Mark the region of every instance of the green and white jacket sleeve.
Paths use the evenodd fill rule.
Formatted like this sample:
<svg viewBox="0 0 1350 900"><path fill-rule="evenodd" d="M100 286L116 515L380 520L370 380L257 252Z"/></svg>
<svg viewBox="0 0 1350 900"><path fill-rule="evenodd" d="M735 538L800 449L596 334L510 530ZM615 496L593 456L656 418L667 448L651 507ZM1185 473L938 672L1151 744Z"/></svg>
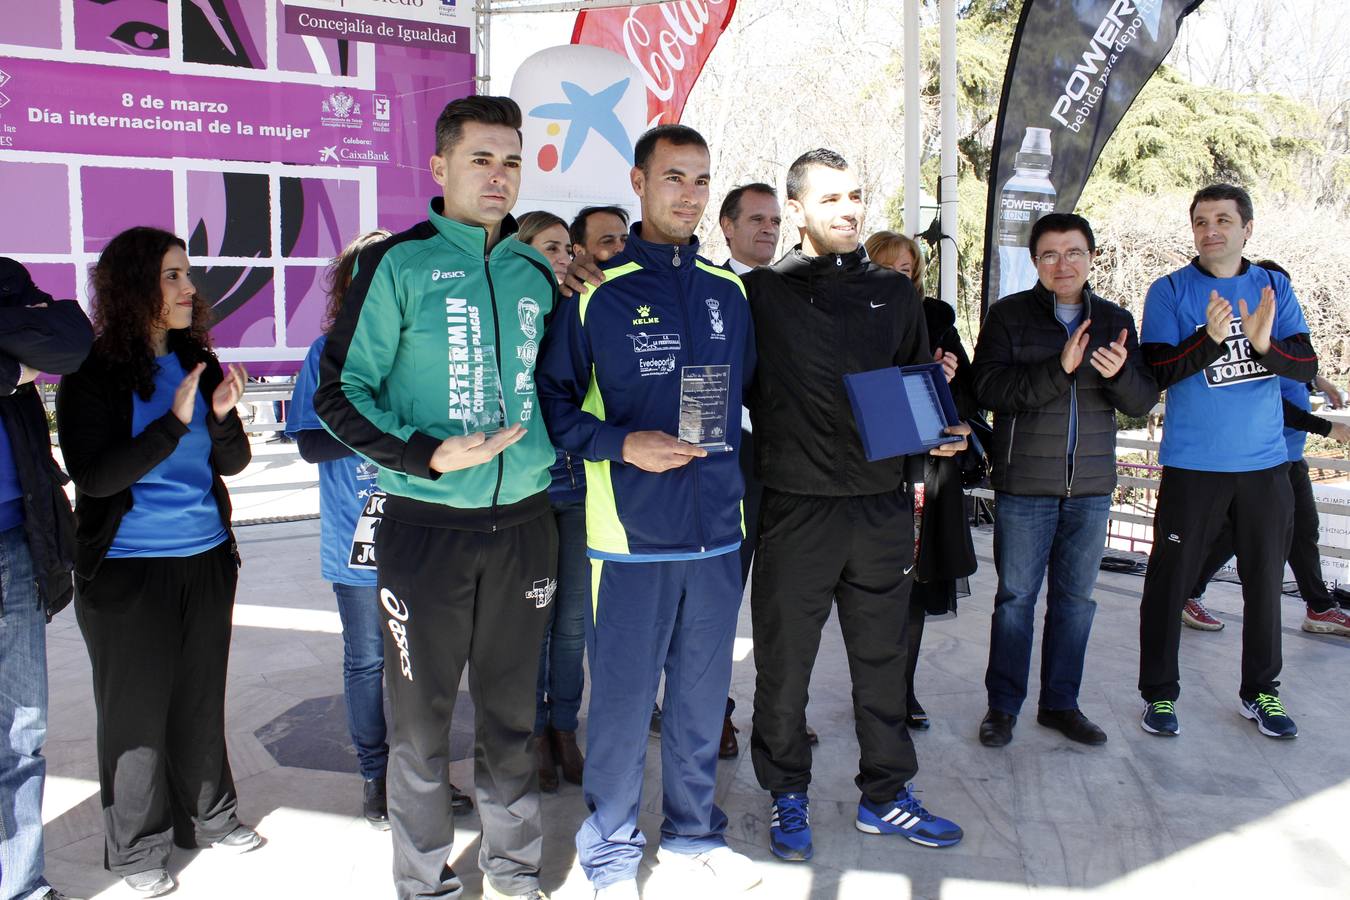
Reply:
<svg viewBox="0 0 1350 900"><path fill-rule="evenodd" d="M395 264L386 256L400 241L392 239L368 247L359 257L357 272L345 296L342 312L332 326L320 364L320 383L314 398L315 409L328 429L343 443L386 469L433 480L441 476L429 467L432 455L442 441L417 430L395 407L385 389L385 379L394 368L400 344L406 300L401 294Z"/></svg>

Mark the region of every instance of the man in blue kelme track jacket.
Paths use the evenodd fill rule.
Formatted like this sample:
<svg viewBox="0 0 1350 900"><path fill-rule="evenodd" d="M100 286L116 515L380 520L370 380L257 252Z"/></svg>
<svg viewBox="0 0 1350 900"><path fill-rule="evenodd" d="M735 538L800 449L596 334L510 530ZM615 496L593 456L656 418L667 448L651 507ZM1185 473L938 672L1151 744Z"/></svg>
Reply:
<svg viewBox="0 0 1350 900"><path fill-rule="evenodd" d="M623 251L608 261L604 281L562 304L545 338L536 376L542 411L554 444L586 460L588 553L592 567L592 613L586 622L591 685L584 792L591 813L576 837L580 861L599 898L637 898L636 876L645 843L638 821L649 718L663 669L666 677L662 739L665 820L659 857L663 864L693 873L712 873L723 889L746 889L760 880L752 863L725 845L726 815L713 804L717 754L742 587L737 553L742 539L742 478L737 459L742 386L754 369L754 342L749 308L738 276L699 258L692 235L708 199L709 150L701 135L685 126L659 126L638 140L632 179L643 209ZM709 424L708 438L726 441L730 449L708 450L679 440L682 372L693 365L726 367L726 421Z"/></svg>

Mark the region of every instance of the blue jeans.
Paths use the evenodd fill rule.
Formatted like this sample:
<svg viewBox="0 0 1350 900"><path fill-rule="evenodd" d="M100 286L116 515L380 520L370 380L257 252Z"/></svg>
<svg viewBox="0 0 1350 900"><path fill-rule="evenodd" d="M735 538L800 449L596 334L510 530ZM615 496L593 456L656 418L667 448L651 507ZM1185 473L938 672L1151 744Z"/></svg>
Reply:
<svg viewBox="0 0 1350 900"><path fill-rule="evenodd" d="M559 731L576 731L584 683L583 660L585 645L585 622L590 604L590 565L586 554L585 501L567 501L553 504L559 543L556 597L541 647L536 697L535 734L543 734L549 725Z"/></svg>
<svg viewBox="0 0 1350 900"><path fill-rule="evenodd" d="M383 705L383 619L376 585L358 586L334 583L333 587L343 628L344 654L343 671L349 730L358 758L361 775L366 779L385 778L389 751Z"/></svg>
<svg viewBox="0 0 1350 900"><path fill-rule="evenodd" d="M32 562L22 525L0 533L0 670L0 897L4 900L28 900L44 896L51 887L43 877L44 855L41 809L46 762L41 753L46 734L48 698L45 634L46 617L36 592Z"/></svg>
<svg viewBox="0 0 1350 900"><path fill-rule="evenodd" d="M1026 696L1037 599L1048 567L1049 583L1042 653L1040 708L1050 710L1077 709L1086 646L1097 603L1091 597L1103 553L1111 499L1109 495L1068 498L996 494L994 553L998 582L991 628L990 656L985 681L991 708L1016 716Z"/></svg>

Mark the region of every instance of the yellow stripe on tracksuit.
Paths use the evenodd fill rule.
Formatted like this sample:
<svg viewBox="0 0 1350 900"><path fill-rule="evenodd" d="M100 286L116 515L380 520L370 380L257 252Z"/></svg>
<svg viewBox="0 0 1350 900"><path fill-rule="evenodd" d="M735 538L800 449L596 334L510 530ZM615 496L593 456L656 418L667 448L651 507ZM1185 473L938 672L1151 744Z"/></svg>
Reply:
<svg viewBox="0 0 1350 900"><path fill-rule="evenodd" d="M742 281L736 274L726 269L709 265L701 261L696 260L697 267L704 272L724 278L735 283L740 290L743 297L748 297ZM741 517L741 533L743 539L746 535L744 501L742 500L739 505Z"/></svg>
<svg viewBox="0 0 1350 900"><path fill-rule="evenodd" d="M598 619L598 598L601 582L604 561L595 559L590 560L591 568L591 590L592 612L592 621L593 625L597 623Z"/></svg>
<svg viewBox="0 0 1350 900"><path fill-rule="evenodd" d="M696 265L698 269L707 273L732 281L740 290L743 297L747 297L746 291L743 283L737 274L723 268L709 265L696 259Z"/></svg>
<svg viewBox="0 0 1350 900"><path fill-rule="evenodd" d="M627 536L619 517L610 471L610 460L593 461L585 460L584 465L587 483L586 498L586 518L587 542L590 547L602 552L628 555L629 551ZM606 418L604 400L600 393L594 365L592 365L589 384L581 408L603 422ZM583 327L587 313L598 287L589 285L579 298L579 315ZM606 271L606 284L641 268L637 263L631 262Z"/></svg>

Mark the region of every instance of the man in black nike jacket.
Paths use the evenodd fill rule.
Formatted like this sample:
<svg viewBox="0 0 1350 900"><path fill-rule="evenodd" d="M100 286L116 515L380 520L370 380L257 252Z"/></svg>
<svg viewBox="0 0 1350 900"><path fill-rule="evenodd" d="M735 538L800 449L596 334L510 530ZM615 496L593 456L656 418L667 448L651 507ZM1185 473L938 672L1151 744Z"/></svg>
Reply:
<svg viewBox="0 0 1350 900"><path fill-rule="evenodd" d="M859 243L863 204L858 178L839 154L820 148L795 160L786 177L787 210L801 228L801 243L775 264L743 275L755 321L760 364L748 400L756 438L755 467L764 488L752 577L751 598L757 674L751 747L758 782L774 795L769 849L782 859L805 860L813 853L807 804L812 762L805 717L809 682L823 626L835 601L853 680L854 713L861 756L857 829L871 834L900 834L927 846L948 846L962 839L961 828L924 810L909 788L918 765L906 727L906 622L913 561L913 502L906 483L904 457L867 462L844 386L844 374L931 361L921 302L907 276L870 263ZM950 456L965 447L964 440L932 452ZM948 431L965 435L970 429L962 424Z"/></svg>

